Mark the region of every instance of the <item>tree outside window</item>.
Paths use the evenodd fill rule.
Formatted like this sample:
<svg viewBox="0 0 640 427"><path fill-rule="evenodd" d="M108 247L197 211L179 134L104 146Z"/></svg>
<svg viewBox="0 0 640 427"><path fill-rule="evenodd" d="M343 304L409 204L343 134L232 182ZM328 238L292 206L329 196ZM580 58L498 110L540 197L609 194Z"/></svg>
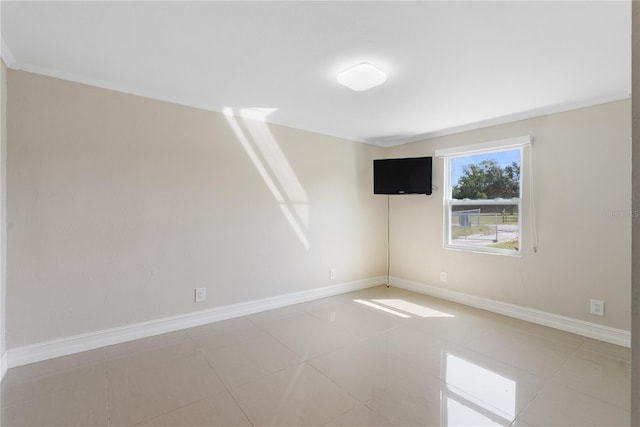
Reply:
<svg viewBox="0 0 640 427"><path fill-rule="evenodd" d="M520 215L521 166L522 150L518 149L497 150L493 152L466 156L463 155L447 158L449 186L446 190L446 215L448 219L446 233L446 246L451 247L498 253L518 253L520 245L521 220Z"/></svg>

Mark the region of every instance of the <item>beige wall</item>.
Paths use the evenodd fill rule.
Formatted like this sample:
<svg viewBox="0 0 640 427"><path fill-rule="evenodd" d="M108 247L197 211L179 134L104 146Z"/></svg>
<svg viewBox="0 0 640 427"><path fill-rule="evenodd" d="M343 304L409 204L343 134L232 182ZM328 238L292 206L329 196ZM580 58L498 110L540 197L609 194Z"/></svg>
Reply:
<svg viewBox="0 0 640 427"><path fill-rule="evenodd" d="M229 121L220 114L123 94L18 71L9 71L8 217L7 348L266 297L379 276L385 273L386 245L386 199L372 195L372 158L381 156L381 148L259 122ZM193 288L208 287L208 302L199 304L193 303ZM337 269L337 279L329 281L329 268ZM234 133L233 122L241 128Z"/></svg>
<svg viewBox="0 0 640 427"><path fill-rule="evenodd" d="M392 275L440 287L439 272L449 272L446 288L629 330L630 320L631 217L605 215L606 211L629 212L631 208L630 101L621 101L386 149L258 122L227 118L220 114L146 99L17 71L9 71L8 212L7 348L291 292L384 275L386 263L386 198L372 195L372 158L432 155L435 149L532 134L534 142L539 251L533 254L529 240L530 216L525 215L522 258L460 252L442 249L442 160L434 162L434 184L440 188L431 196L391 197ZM606 301L606 316L602 318L587 314L590 297ZM193 287L208 287L208 302L193 304ZM339 272L335 282L328 279L331 266Z"/></svg>
<svg viewBox="0 0 640 427"><path fill-rule="evenodd" d="M631 101L625 100L463 133L396 147L387 151L387 155L395 157L433 155L437 149L528 135L535 137L533 165L539 237L538 253L532 252L530 235L531 217L528 213L527 186L528 182L527 161L523 166L525 194L522 245L522 258L443 249L443 160L434 160L434 184L440 188L430 196L392 197L391 206L391 275L413 281L532 308L626 330L630 329L631 211ZM590 298L605 300L605 317L589 315ZM448 283L440 283L440 271L448 271ZM606 216L605 211L615 211L621 216Z"/></svg>
<svg viewBox="0 0 640 427"><path fill-rule="evenodd" d="M0 355L4 355L6 347L5 342L6 284L6 185L6 159L7 137L6 107L7 97L7 67L0 58Z"/></svg>
<svg viewBox="0 0 640 427"><path fill-rule="evenodd" d="M633 223L633 249L632 294L632 355L631 392L631 425L635 426L640 425L640 219L635 219ZM640 3L635 0L632 4L632 65L632 72L633 132L633 211L640 211Z"/></svg>

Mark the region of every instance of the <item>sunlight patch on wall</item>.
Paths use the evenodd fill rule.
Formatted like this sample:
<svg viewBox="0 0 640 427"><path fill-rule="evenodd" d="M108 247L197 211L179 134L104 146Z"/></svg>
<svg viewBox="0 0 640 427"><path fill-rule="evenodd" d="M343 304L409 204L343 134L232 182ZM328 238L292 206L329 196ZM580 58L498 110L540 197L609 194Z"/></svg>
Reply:
<svg viewBox="0 0 640 427"><path fill-rule="evenodd" d="M250 159L255 168L279 205L285 218L304 247L308 251L310 246L306 231L309 227L309 212L308 197L297 176L268 127L266 120L267 116L278 109L272 108L246 108L235 110L231 108L224 108L223 113L231 128Z"/></svg>

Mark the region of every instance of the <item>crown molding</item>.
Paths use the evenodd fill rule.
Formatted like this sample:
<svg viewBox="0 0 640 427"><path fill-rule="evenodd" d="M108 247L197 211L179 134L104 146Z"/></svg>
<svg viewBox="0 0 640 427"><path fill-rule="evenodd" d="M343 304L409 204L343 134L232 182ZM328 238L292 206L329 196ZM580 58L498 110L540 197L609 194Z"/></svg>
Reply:
<svg viewBox="0 0 640 427"><path fill-rule="evenodd" d="M588 98L573 102L550 105L545 107L529 110L499 117L434 131L396 140L386 141L376 141L375 144L385 148L429 140L445 136L452 135L474 130L545 116L579 109L586 108L631 98L631 93L628 91L621 91L597 97Z"/></svg>
<svg viewBox="0 0 640 427"><path fill-rule="evenodd" d="M472 123L433 131L395 139L373 138L361 138L354 135L339 135L320 128L303 127L296 123L284 120L270 119L268 123L352 141L385 148L389 148L401 145L424 141L465 132L534 118L578 109L590 107L631 98L631 91L627 90L567 103L556 104ZM17 61L2 38L2 57L9 68L78 83L131 95L219 113L223 112L224 106L220 106L166 94L150 90L137 88L108 81L87 77L82 75Z"/></svg>
<svg viewBox="0 0 640 427"><path fill-rule="evenodd" d="M79 74L71 73L51 68L38 66L29 63L17 62L18 69L35 74L90 86L136 96L185 106L199 109L217 112L221 112L222 108L208 104L144 89L140 89L130 86L84 76Z"/></svg>

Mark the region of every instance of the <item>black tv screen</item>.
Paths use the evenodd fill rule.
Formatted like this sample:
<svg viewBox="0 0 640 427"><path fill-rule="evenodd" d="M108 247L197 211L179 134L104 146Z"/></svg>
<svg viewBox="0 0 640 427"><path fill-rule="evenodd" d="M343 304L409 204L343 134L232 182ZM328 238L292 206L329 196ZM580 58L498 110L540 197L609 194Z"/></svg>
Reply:
<svg viewBox="0 0 640 427"><path fill-rule="evenodd" d="M374 194L425 194L430 195L432 192L432 157L420 157L416 158L386 159L374 160Z"/></svg>

